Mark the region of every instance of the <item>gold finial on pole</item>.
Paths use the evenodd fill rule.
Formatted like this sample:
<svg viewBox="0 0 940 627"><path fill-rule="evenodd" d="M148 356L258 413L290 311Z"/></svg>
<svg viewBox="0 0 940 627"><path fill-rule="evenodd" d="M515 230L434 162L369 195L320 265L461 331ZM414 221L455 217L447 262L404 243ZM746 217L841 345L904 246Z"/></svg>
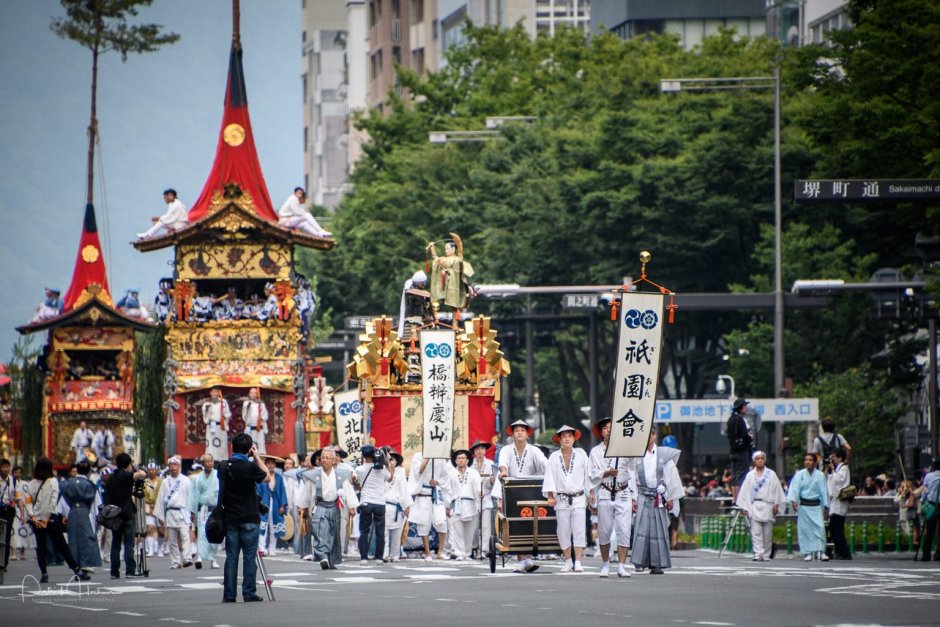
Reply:
<svg viewBox="0 0 940 627"><path fill-rule="evenodd" d="M646 264L651 261L651 254L647 251L642 251L639 256L639 259L641 263L641 276L646 279Z"/></svg>

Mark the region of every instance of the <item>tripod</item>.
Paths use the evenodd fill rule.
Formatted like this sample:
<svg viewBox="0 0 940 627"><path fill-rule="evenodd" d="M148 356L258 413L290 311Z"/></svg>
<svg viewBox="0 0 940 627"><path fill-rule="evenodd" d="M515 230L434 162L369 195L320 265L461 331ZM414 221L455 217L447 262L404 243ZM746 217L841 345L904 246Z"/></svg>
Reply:
<svg viewBox="0 0 940 627"><path fill-rule="evenodd" d="M145 577L149 577L149 570L147 564L147 553L146 548L147 530L145 506L143 496L139 496L135 495L136 517L135 550L136 564L135 575Z"/></svg>
<svg viewBox="0 0 940 627"><path fill-rule="evenodd" d="M728 545L738 520L745 511L736 505L732 507L733 513L730 524L723 541L718 557L720 559L723 553L726 549ZM750 526L746 525L749 536L750 534ZM746 519L746 512L745 514L745 521Z"/></svg>

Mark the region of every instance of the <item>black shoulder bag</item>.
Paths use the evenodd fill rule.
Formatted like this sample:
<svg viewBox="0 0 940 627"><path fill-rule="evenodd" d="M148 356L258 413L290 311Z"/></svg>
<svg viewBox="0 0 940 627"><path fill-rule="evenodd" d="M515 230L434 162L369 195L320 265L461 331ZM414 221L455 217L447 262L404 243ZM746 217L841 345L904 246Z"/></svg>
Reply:
<svg viewBox="0 0 940 627"><path fill-rule="evenodd" d="M224 476L228 474L229 470L229 463L225 461L220 462L219 477L219 493L216 505L207 518L205 526L205 536L208 542L212 544L221 544L225 539L225 516L223 500L224 482Z"/></svg>

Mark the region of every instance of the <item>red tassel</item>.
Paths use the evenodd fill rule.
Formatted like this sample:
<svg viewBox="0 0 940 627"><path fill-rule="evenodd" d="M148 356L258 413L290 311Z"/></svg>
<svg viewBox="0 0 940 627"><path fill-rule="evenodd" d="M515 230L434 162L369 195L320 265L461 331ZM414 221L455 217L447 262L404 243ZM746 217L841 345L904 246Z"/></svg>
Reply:
<svg viewBox="0 0 940 627"><path fill-rule="evenodd" d="M383 357L380 361L380 374L383 376L387 376L389 373L389 363L388 358Z"/></svg>
<svg viewBox="0 0 940 627"><path fill-rule="evenodd" d="M486 369L487 365L482 353L480 359L478 363L478 375L482 375L486 374Z"/></svg>
<svg viewBox="0 0 940 627"><path fill-rule="evenodd" d="M430 255L429 251L426 251L426 257L425 274L428 275L430 274Z"/></svg>
<svg viewBox="0 0 940 627"><path fill-rule="evenodd" d="M670 302L667 308L669 312L668 320L669 324L674 324L675 312L679 307L674 302L674 294L670 293Z"/></svg>
<svg viewBox="0 0 940 627"><path fill-rule="evenodd" d="M459 309L455 309L454 315L454 319L455 325L461 320L461 314Z"/></svg>
<svg viewBox="0 0 940 627"><path fill-rule="evenodd" d="M611 321L618 321L618 312L619 300L613 300L611 304Z"/></svg>
<svg viewBox="0 0 940 627"><path fill-rule="evenodd" d="M416 345L416 337L414 332L412 332L410 340L410 348L409 352L411 353L415 353L417 352Z"/></svg>

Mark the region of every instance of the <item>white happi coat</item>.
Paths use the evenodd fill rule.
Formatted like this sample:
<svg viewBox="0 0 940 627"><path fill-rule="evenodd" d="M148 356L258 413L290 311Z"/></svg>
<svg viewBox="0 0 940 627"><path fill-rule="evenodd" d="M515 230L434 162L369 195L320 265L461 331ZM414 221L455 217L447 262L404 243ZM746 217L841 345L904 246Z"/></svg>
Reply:
<svg viewBox="0 0 940 627"><path fill-rule="evenodd" d="M451 469L450 482L448 491L452 499L451 512L452 517L462 520L471 520L477 517L480 511L480 496L482 479L476 470L468 466L463 474L457 468Z"/></svg>
<svg viewBox="0 0 940 627"><path fill-rule="evenodd" d="M206 426L206 453L211 454L216 461L228 460L228 438L227 431L222 428L222 423L228 421L231 417L231 411L228 403L224 398L220 400L210 399L203 404L203 419Z"/></svg>
<svg viewBox="0 0 940 627"><path fill-rule="evenodd" d="M620 502L632 501L636 494L636 486L635 459L622 457L616 458L604 458L606 445L602 443L592 448L589 458L589 479L592 486L598 487L597 500L611 500L611 488L615 488L615 501ZM603 477L606 470L617 468L617 475L613 477Z"/></svg>
<svg viewBox="0 0 940 627"><path fill-rule="evenodd" d="M772 469L765 467L762 475L758 477L755 469L751 469L746 475L738 494L736 504L748 513L749 518L757 522L774 522L773 506L784 504L786 497L779 479Z"/></svg>
<svg viewBox="0 0 940 627"><path fill-rule="evenodd" d="M481 468L478 464L476 458L471 461L470 466L479 473L481 477L481 489L483 509L488 510L493 509L493 500L492 493L498 469L495 462L485 458Z"/></svg>
<svg viewBox="0 0 940 627"><path fill-rule="evenodd" d="M265 448L266 436L268 432L268 411L266 406L262 401L249 399L243 402L242 411L242 416L245 423L245 430L251 437L257 449L260 454L266 454Z"/></svg>
<svg viewBox="0 0 940 627"><path fill-rule="evenodd" d="M168 475L163 479L157 497L155 509L155 517L164 522L165 527L176 528L189 528L191 521L190 500L190 479L181 473L177 478Z"/></svg>
<svg viewBox="0 0 940 627"><path fill-rule="evenodd" d="M587 494L591 488L589 477L589 463L587 455L582 448L573 448L569 464L565 466L562 451L557 449L549 456L545 470L542 488L543 495L547 496L549 492L554 493L556 501L555 509L584 508L587 504ZM577 496L565 496L579 493Z"/></svg>
<svg viewBox="0 0 940 627"><path fill-rule="evenodd" d="M411 463L411 471L408 482L409 492L414 501L410 518L415 524L430 524L435 520L446 521L444 510L451 497L449 493L450 485L449 476L452 469L447 461L442 459L433 459L429 461L423 473L418 473L424 460L421 452L416 452L413 457ZM430 485L432 478L437 481L436 499L428 498L435 492Z"/></svg>
<svg viewBox="0 0 940 627"><path fill-rule="evenodd" d="M497 461L497 468L507 468L507 477L518 477L539 476L544 474L547 461L545 456L540 449L533 445L526 443L521 456L516 449L515 442L502 447L499 451ZM492 491L492 498L502 499L502 484L497 480Z"/></svg>
<svg viewBox="0 0 940 627"><path fill-rule="evenodd" d="M80 428L75 430L70 446L74 450L76 463L87 459L85 449L92 449L94 440L94 432L87 428L83 429Z"/></svg>
<svg viewBox="0 0 940 627"><path fill-rule="evenodd" d="M396 466L394 476L386 481L385 501L386 505L386 520L385 525L386 529L399 529L403 527L405 520L404 511L410 509L413 504L413 499L409 493L404 468Z"/></svg>

